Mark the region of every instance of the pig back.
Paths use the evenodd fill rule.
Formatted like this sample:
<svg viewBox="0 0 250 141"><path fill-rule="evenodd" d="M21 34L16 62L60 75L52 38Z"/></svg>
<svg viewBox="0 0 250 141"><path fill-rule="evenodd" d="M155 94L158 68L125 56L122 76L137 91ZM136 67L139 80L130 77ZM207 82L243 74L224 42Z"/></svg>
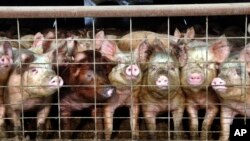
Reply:
<svg viewBox="0 0 250 141"><path fill-rule="evenodd" d="M129 33L121 37L118 42L118 46L120 50L125 51L130 51L130 49L134 50L143 40L147 39L150 45L152 45L155 39L156 38L160 39L163 44L164 44L165 48L165 50L169 50L168 35L166 34L161 34L149 31L134 31L136 32L131 32L131 36L130 33ZM170 35L170 39L173 38L174 40L174 37ZM132 47L131 44L131 39L132 41Z"/></svg>

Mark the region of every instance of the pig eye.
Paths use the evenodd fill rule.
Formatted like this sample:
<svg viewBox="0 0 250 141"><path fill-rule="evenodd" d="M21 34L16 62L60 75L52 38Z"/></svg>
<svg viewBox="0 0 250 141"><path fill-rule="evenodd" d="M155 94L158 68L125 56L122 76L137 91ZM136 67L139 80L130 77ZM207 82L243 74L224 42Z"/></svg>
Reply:
<svg viewBox="0 0 250 141"><path fill-rule="evenodd" d="M241 75L241 73L242 73L240 68L236 68L236 71L237 75Z"/></svg>
<svg viewBox="0 0 250 141"><path fill-rule="evenodd" d="M172 66L171 65L170 70L174 71L176 69Z"/></svg>
<svg viewBox="0 0 250 141"><path fill-rule="evenodd" d="M154 65L152 67L152 71L155 71L157 67Z"/></svg>
<svg viewBox="0 0 250 141"><path fill-rule="evenodd" d="M118 58L117 61L117 63L121 64L122 63L122 59L120 58Z"/></svg>
<svg viewBox="0 0 250 141"><path fill-rule="evenodd" d="M34 68L32 70L31 68L31 72L34 74L37 74L38 72L38 70Z"/></svg>

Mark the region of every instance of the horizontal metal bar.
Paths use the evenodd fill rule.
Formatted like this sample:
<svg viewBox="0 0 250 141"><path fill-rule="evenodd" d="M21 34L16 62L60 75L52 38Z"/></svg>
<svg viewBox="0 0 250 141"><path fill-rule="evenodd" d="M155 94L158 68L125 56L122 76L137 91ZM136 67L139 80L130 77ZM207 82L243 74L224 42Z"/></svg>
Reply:
<svg viewBox="0 0 250 141"><path fill-rule="evenodd" d="M250 14L250 3L226 3L222 4L190 4L168 5L143 5L121 6L20 6L8 6L0 7L0 18L65 18L88 17L145 17L168 16L203 16L226 15L246 15Z"/></svg>

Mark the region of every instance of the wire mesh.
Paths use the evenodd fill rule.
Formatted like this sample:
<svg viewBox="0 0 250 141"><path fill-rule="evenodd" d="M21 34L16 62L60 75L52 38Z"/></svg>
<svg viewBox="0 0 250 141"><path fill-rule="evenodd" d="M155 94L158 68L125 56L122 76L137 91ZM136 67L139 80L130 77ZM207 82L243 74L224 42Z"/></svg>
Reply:
<svg viewBox="0 0 250 141"><path fill-rule="evenodd" d="M64 86L57 85L56 92L52 95L48 95L41 97L31 96L34 95L39 95L39 93L28 93L25 88L42 88L51 87L44 83L29 83L27 79L36 79L36 75L32 73L32 66L31 73L25 76L24 73L18 74L25 77L20 78L20 82L14 82L1 86L9 91L5 92L4 105L6 106L5 127L6 139L11 139L15 136L15 132L19 132L24 138L35 138L39 135L37 132L48 133L42 136L43 139L52 140L68 139L81 140L109 140L110 137L113 140L173 140L177 133L183 134L179 140L201 140L198 138L192 138L192 134L196 133L200 136L205 135L202 139L207 140L218 140L222 129L220 122L221 118L220 111L215 112L215 117L207 114L212 109L222 107L226 105L232 109L238 109L232 112L232 116L224 118L234 119L234 124L244 121L243 125L246 125L249 117L248 78L247 67L247 56L238 62L231 62L231 60L225 60L225 64L233 66L239 62L243 68L241 83L226 86L239 87L240 91L238 98L244 97L243 106L234 101L236 103L226 103L211 98L211 94L215 95L215 92L211 92L211 81L201 85L203 91L194 90L196 91L188 90L191 86L181 82L185 77L185 73L190 70L198 70L204 73L204 81L210 79L209 72L216 73L216 68L219 62L213 59L218 56L211 56L211 47L217 40L221 40L220 32L215 36L210 36L209 31L213 30L213 23L209 22L222 17L202 16L202 28L204 31L196 30L195 38L189 37L185 37L180 38L178 43L185 39L185 45L189 45L187 52L195 51L188 59L186 63L186 67L180 67L178 61L172 62L170 57L173 50L170 46L174 44L170 41L175 39L173 30L176 26L174 17L160 17L166 20L163 25L163 29L158 32L144 32L137 38L137 31L147 30L147 25L134 17L129 17L129 25L120 32L115 30L115 35L110 36L106 34L103 39L98 39L100 31L109 32L108 29L97 28L94 20L92 27L83 32L77 31L78 35L71 34L67 35L67 31L61 31L60 24L56 17L51 30L54 34L54 38L46 38L42 41L54 42L55 52L49 51L53 53L48 63L43 60L36 62L25 62L20 54L24 48L22 43L26 41L31 41L30 47L34 42L35 31L31 32L33 35L31 39L25 39L21 38L27 33L22 33L22 19L16 19L16 38L3 38L0 42L9 41L13 44L17 44L16 51L19 56L15 59L23 61L14 61L13 68L15 68L10 75L14 75L18 65L25 70L27 65L39 67L46 67L47 71L52 71L53 65L55 66L54 75L60 75L64 80ZM165 76L171 77L171 69L180 71L178 78L182 84L177 85L170 82L169 87L175 87L181 89L175 90L175 94L183 95L185 102L177 100L173 102L172 95L168 95L164 97L149 89L159 86L155 84L147 84L147 77L151 68L146 68L149 66L161 67L163 65L176 67L167 70ZM231 54L246 48L249 41L249 34L247 33L248 23L248 15L244 15L243 19L243 23L244 30L243 34L237 33L232 36L225 35L227 40L231 42L244 40L242 46L231 47ZM145 52L136 50L142 46L142 49L147 45L152 47L149 52L162 45L157 45L155 39L160 41L165 48L160 48L160 52L166 55L155 62L149 60L152 56L146 57L147 61L141 60L140 54ZM70 60L69 62L61 62L59 57L60 51L58 47L61 41L69 42L70 40L74 40L74 48L79 50L71 50L71 54L67 54ZM100 95L99 89L105 89L112 86L116 86L116 95L107 100L99 101ZM36 120L43 122L36 114L44 107L50 107L49 115L46 116L45 128L40 127ZM156 122L155 124L156 128L149 132L151 125L145 121L154 117L145 117L144 108L147 107L152 110L147 112L155 116ZM117 45L125 39L121 37L126 34L128 35L128 42L123 51L117 53L118 48L112 49L113 45ZM134 68L139 69L140 78L128 76L129 81L125 81L119 82L120 79L126 79L126 72L135 73L138 71L132 72ZM173 123L179 117L175 114L181 114L182 130L175 130L177 123ZM14 114L14 112L20 112L16 116L20 116L20 130L15 129L12 122L18 122ZM112 64L112 68L108 74L105 74L107 70L100 70L100 65L108 66ZM183 104L185 107L185 111L179 111L185 113L173 113ZM112 126L108 126L106 122L106 118L112 118L113 122ZM12 94L10 89L15 89L15 84L19 84L20 92L13 91ZM212 120L211 128L202 122ZM65 123L71 125L70 129L65 129ZM231 126L230 139L235 129ZM183 23L187 25L186 17L182 17ZM198 125L192 125L198 129L191 129L191 122ZM83 51L87 45L91 52ZM136 136L137 125L139 128L139 137ZM168 56L167 62L161 62L161 60ZM20 94L21 100L16 97L15 92ZM167 89L164 94L172 92L171 89ZM102 47L106 45L110 49L104 50ZM140 109L140 113L136 113L137 105ZM155 21L156 17L150 17L149 20ZM138 20L140 26L134 26ZM190 44L197 40L199 44ZM141 99L146 99L147 103L143 103ZM109 109L113 109L110 113L106 114ZM114 77L110 76L110 73L115 73ZM72 133L69 137L64 133ZM238 113L242 116L233 117ZM61 65L67 65L66 67L62 69ZM68 40L66 36L74 38ZM79 46L81 42L86 46ZM154 27L154 24L150 24L149 27ZM62 32L66 32L66 35L61 35ZM82 92L82 91L91 89L91 91ZM103 123L99 125L100 118ZM102 46L97 46L100 41ZM192 109L187 109L190 104ZM102 108L99 114L98 108ZM63 121L66 119L72 119L69 121ZM234 78L233 74L228 76ZM191 95L193 94L198 95L199 97ZM147 17L142 17L138 19L143 19ZM100 57L98 51L102 53ZM215 77L220 77L217 73ZM39 82L43 78L38 78ZM140 89L139 93L135 90ZM45 37L48 31L45 31ZM218 74L222 72L221 68ZM146 94L141 92L145 90ZM201 48L205 49L204 53ZM140 82L136 83L139 78ZM66 51L70 51L69 47ZM99 126L103 126L102 130ZM108 128L111 128L110 133ZM107 61L103 60L111 59Z"/></svg>

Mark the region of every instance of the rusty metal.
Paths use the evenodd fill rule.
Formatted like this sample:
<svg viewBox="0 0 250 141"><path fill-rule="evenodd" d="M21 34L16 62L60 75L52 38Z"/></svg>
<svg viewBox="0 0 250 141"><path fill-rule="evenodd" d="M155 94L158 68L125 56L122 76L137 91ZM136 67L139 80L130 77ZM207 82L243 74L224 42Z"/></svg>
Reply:
<svg viewBox="0 0 250 141"><path fill-rule="evenodd" d="M0 7L0 18L66 18L89 17L145 17L168 16L197 16L232 15L250 15L250 3L225 3L223 4L191 4L169 5L144 5L122 6L20 6L8 6Z"/></svg>

